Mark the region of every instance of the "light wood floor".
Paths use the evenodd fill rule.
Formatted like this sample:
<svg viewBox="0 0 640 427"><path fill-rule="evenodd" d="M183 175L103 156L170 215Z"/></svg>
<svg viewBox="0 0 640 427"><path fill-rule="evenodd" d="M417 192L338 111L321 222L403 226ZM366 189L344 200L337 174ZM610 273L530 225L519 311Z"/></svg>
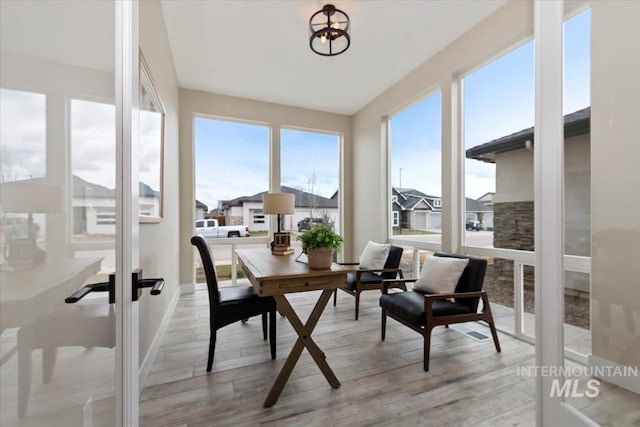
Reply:
<svg viewBox="0 0 640 427"><path fill-rule="evenodd" d="M369 425L392 426L416 425L427 426L529 426L535 425L535 379L517 375L517 367L534 365L534 347L500 333L502 354L496 353L492 341L478 342L452 329L438 328L433 332L430 372L422 371L422 336L389 319L385 343L380 341L380 312L377 292L364 292L359 322L353 320L354 298L339 292L337 308L329 303L314 333L314 337L343 386L333 390L305 350L279 400L273 408L264 409L262 403L292 346L296 336L286 319L278 317L277 331L278 341L276 361L270 360L268 342L262 340L260 319L255 317L246 324L237 323L220 329L212 374L205 373L209 334L207 291L199 285L195 293L182 296L162 343L141 397L139 422L143 426L234 426L257 425L298 426L354 426ZM640 397L603 383L599 399L575 398L570 402L601 425L622 426L640 425ZM304 321L319 293L312 292L290 295L290 301ZM478 324L467 324L478 330L489 333L487 329Z"/></svg>

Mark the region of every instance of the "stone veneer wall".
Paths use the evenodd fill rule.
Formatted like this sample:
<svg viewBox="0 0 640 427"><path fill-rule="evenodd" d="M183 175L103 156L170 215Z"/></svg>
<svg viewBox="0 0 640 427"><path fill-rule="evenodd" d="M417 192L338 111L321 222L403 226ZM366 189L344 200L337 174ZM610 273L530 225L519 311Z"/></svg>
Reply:
<svg viewBox="0 0 640 427"><path fill-rule="evenodd" d="M521 201L515 202L494 203L493 207L494 211L494 247L499 248L534 251L534 201ZM495 278L500 285L513 286L513 261L496 258L494 261L494 270ZM533 267L525 266L524 271L524 285L533 287L534 281L534 271Z"/></svg>

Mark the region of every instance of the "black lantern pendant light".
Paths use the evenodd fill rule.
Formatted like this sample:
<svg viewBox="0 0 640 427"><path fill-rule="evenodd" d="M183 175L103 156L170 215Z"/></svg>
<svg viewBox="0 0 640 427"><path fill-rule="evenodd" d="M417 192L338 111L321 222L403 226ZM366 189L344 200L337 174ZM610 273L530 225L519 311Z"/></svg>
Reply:
<svg viewBox="0 0 640 427"><path fill-rule="evenodd" d="M311 50L320 55L325 56L333 56L338 55L346 51L350 45L349 25L350 21L348 15L331 4L327 4L323 8L312 15L309 21L309 27L311 35L309 41Z"/></svg>

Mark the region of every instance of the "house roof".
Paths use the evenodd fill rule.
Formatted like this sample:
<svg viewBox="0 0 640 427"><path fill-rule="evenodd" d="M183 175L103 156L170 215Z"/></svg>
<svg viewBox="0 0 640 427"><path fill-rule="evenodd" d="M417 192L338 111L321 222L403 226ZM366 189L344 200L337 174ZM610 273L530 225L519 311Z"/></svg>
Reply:
<svg viewBox="0 0 640 427"><path fill-rule="evenodd" d="M285 193L294 194L295 198L295 208L307 208L334 209L338 208L338 203L337 192L333 195L331 199L282 185L281 192ZM250 196L243 196L223 202L223 205L230 207L231 206L241 206L245 203L249 202L262 203L263 196L268 192L264 191Z"/></svg>
<svg viewBox="0 0 640 427"><path fill-rule="evenodd" d="M434 210L433 201L435 199L440 199L439 196L428 195L412 188L400 188L392 187L392 193L397 196L397 204L400 206L401 210L412 210L420 207L421 202L423 209L425 204L429 210ZM435 210L439 210L439 208L435 208Z"/></svg>
<svg viewBox="0 0 640 427"><path fill-rule="evenodd" d="M392 190L393 194L398 196L396 202L399 206L401 210L407 210L424 209L424 204L426 204L428 210L440 211L440 207L436 208L433 205L433 200L441 198L438 196L428 195L412 188L394 188ZM466 212L489 212L493 211L493 204L491 200L486 200L466 198ZM487 193L481 197L484 197L492 193ZM423 203L422 207L419 205Z"/></svg>
<svg viewBox="0 0 640 427"><path fill-rule="evenodd" d="M78 197L115 199L116 195L116 191L100 185L89 182L73 174L73 197ZM147 197L154 198L159 196L159 192L154 190L149 186L143 182L139 182L139 197Z"/></svg>
<svg viewBox="0 0 640 427"><path fill-rule="evenodd" d="M96 184L87 181L75 175L72 176L73 184L73 197L77 197L81 198L85 197L96 198L106 198L115 199L115 190Z"/></svg>
<svg viewBox="0 0 640 427"><path fill-rule="evenodd" d="M195 201L195 205L196 209L204 209L202 210L208 211L208 206L202 202L196 199Z"/></svg>
<svg viewBox="0 0 640 427"><path fill-rule="evenodd" d="M466 150L466 157L472 159L480 160L489 163L495 163L495 158L496 154L512 151L525 148L527 140L534 142L534 127L531 127L479 145ZM586 108L564 116L564 138L590 133L590 107Z"/></svg>
<svg viewBox="0 0 640 427"><path fill-rule="evenodd" d="M475 200L470 198L466 198L466 212L493 212L493 203L489 201Z"/></svg>

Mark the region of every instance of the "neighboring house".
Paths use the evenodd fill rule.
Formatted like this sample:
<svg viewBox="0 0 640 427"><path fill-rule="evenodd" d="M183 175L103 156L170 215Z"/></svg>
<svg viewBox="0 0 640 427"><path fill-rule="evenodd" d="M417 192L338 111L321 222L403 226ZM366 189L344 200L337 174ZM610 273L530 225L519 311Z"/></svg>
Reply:
<svg viewBox="0 0 640 427"><path fill-rule="evenodd" d="M516 249L534 251L534 163L533 159L534 127L500 138L466 150L466 157L490 163L496 163L496 191L493 196L494 246L500 248ZM565 253L571 255L590 256L590 173L590 107L564 116L565 154ZM589 290L588 278L578 273L571 274L567 273L566 286L586 292ZM513 283L512 268L510 262L500 274L505 282Z"/></svg>
<svg viewBox="0 0 640 427"><path fill-rule="evenodd" d="M81 234L96 235L100 234L111 235L115 234L115 220L116 216L115 205L116 192L112 189L86 181L77 176L73 175L73 194L72 198L73 216L73 234ZM141 215L158 216L160 211L160 193L140 181L139 186L139 194L140 200L139 207Z"/></svg>
<svg viewBox="0 0 640 427"><path fill-rule="evenodd" d="M428 195L412 188L397 188L393 187L391 200L392 206L392 227L397 228L420 230L441 230L442 201L441 197L437 196ZM478 220L488 229L493 228L493 218L492 193L488 193L477 200L466 198L467 215L466 219Z"/></svg>
<svg viewBox="0 0 640 427"><path fill-rule="evenodd" d="M283 224L285 230L297 230L297 223L306 217L328 216L334 223L335 227L339 230L339 217L338 192L333 193L332 199L287 187L282 185L281 192L295 195L295 211L293 215L284 215ZM218 215L224 216L227 225L247 225L251 231L267 231L269 223L263 211L263 197L266 191L249 196L244 196L221 202Z"/></svg>
<svg viewBox="0 0 640 427"><path fill-rule="evenodd" d="M466 198L466 220L475 220L480 222L486 230L491 230L494 228L493 213L493 197L494 193L487 193L476 200L470 198Z"/></svg>
<svg viewBox="0 0 640 427"><path fill-rule="evenodd" d="M408 229L423 230L441 229L441 210L442 202L440 197L428 195L412 188L398 188L392 187L392 226Z"/></svg>
<svg viewBox="0 0 640 427"><path fill-rule="evenodd" d="M205 215L207 214L209 209L207 205L196 199L195 202L196 220L205 219Z"/></svg>

